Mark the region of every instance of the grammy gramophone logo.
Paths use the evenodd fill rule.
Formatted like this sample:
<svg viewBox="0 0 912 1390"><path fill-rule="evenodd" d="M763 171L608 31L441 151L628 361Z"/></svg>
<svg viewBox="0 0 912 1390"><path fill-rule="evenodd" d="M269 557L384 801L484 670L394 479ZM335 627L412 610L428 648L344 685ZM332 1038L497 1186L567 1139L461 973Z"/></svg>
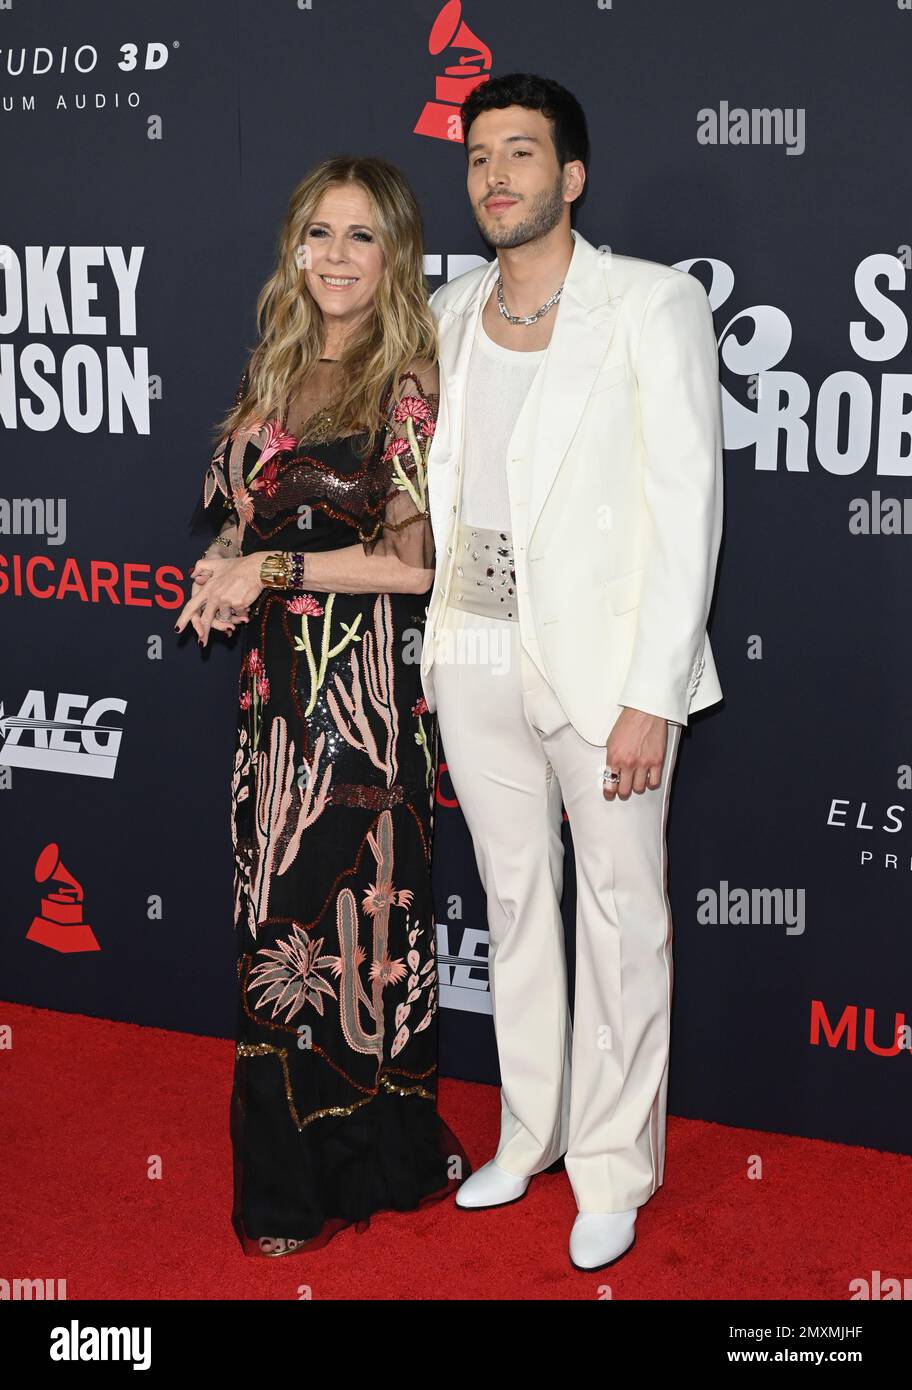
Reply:
<svg viewBox="0 0 912 1390"><path fill-rule="evenodd" d="M99 950L100 946L91 927L84 919L84 897L82 885L62 864L57 843L48 843L41 852L35 866L35 878L37 883L53 885L41 898L40 913L34 916L26 938L62 953L93 951Z"/></svg>
<svg viewBox="0 0 912 1390"><path fill-rule="evenodd" d="M427 101L412 132L449 141L462 141L463 135L459 113L459 107L472 90L489 79L492 65L492 53L462 19L462 0L446 0L433 23L428 41L428 50L432 55L459 56L435 78L435 100Z"/></svg>

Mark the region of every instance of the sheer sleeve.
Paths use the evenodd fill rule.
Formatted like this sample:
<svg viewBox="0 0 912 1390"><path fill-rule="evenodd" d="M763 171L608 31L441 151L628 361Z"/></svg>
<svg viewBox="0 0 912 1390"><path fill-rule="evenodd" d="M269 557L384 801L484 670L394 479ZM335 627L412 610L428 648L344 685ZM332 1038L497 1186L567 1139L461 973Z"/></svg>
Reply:
<svg viewBox="0 0 912 1390"><path fill-rule="evenodd" d="M219 440L206 471L189 524L191 531L204 525L216 536L232 526L237 526L238 518L228 484L226 464L226 453L232 437L226 434ZM240 404L247 390L249 373L246 367L235 392L234 405Z"/></svg>
<svg viewBox="0 0 912 1390"><path fill-rule="evenodd" d="M384 494L380 500L379 514L380 524L377 535L363 543L367 554L394 555L407 566L434 571L434 545L427 500L427 458L435 429L439 399L439 371L436 363L413 363L399 378L391 392L387 408L386 445L381 459Z"/></svg>

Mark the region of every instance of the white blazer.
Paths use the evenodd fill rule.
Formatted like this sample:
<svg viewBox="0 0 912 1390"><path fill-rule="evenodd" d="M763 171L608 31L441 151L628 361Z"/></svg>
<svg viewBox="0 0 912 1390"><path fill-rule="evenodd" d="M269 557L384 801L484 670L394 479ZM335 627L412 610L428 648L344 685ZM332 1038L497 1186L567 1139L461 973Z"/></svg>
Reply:
<svg viewBox="0 0 912 1390"><path fill-rule="evenodd" d="M508 446L507 471L521 641L544 661L544 671L571 723L589 743L604 744L623 705L687 724L689 713L719 702L722 694L706 630L723 523L722 418L715 329L706 292L693 276L662 264L598 250L574 229L574 246L544 363L522 407ZM428 456L428 497L436 549L436 574L428 606L420 672L428 708L434 712L434 657L456 562L454 535L461 495L468 364L478 318L498 273L497 258L439 287L429 300L439 328L441 391L436 430Z"/></svg>

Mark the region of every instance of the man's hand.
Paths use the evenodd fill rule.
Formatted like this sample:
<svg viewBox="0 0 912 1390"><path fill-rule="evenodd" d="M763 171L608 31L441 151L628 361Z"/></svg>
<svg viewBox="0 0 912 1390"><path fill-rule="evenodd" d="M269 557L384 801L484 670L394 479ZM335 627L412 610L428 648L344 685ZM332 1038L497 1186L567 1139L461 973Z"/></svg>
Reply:
<svg viewBox="0 0 912 1390"><path fill-rule="evenodd" d="M641 793L648 788L657 789L660 783L667 745L668 723L667 719L625 706L610 733L606 746L606 767L620 775L620 782L604 783L603 796L612 801L617 794L626 800L631 790Z"/></svg>
<svg viewBox="0 0 912 1390"><path fill-rule="evenodd" d="M189 621L198 634L201 645L206 645L210 629L232 632L236 623L248 621L248 609L262 591L259 574L262 555L254 552L248 555L232 558L213 556L197 561L190 573L194 581L191 596L176 623L175 630L180 633Z"/></svg>

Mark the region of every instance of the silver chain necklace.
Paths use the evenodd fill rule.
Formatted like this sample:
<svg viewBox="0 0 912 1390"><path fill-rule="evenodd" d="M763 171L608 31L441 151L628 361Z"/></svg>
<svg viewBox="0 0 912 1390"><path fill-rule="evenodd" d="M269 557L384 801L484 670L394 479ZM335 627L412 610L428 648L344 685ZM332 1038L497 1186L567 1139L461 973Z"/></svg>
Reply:
<svg viewBox="0 0 912 1390"><path fill-rule="evenodd" d="M528 325L536 323L559 299L564 287L563 283L547 301L533 314L529 316L510 315L506 307L503 292L503 278L501 273L497 280L497 302L501 313L511 324Z"/></svg>

